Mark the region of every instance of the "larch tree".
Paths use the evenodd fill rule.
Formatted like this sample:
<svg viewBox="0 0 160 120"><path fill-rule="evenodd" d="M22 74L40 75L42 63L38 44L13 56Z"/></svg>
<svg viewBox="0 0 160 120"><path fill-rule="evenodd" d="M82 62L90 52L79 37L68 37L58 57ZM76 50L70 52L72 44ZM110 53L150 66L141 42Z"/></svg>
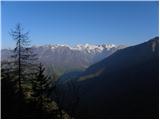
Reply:
<svg viewBox="0 0 160 120"><path fill-rule="evenodd" d="M10 34L12 37L14 41L15 39L16 43L16 47L14 49L14 55L13 53L12 57L14 60L15 66L14 64L15 68L15 73L17 77L18 87L20 93L24 92L23 91L22 85L26 78L24 77L28 77L30 73L31 68L30 70L29 68L35 66L32 64L35 64L36 57L34 56L36 56L32 51L30 47L29 34L28 32L24 32L24 30L21 24L17 24L15 27L15 29L11 30Z"/></svg>

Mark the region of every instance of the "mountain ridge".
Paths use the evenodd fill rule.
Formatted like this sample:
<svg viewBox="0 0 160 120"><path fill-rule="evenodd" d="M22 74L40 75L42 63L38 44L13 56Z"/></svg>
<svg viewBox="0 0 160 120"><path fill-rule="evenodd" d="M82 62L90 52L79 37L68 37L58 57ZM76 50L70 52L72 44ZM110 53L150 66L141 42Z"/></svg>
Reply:
<svg viewBox="0 0 160 120"><path fill-rule="evenodd" d="M119 118L126 119L124 118L130 119L130 118L134 119L139 118L158 118L159 90L159 66L158 68L159 62L159 36L141 44L125 48L117 51L108 57L92 65L83 72L76 78L74 78L74 81L80 90L79 94L80 100L76 109L74 118L104 118L115 119ZM65 87L63 91L69 91L67 98L63 101L68 101L66 105L64 102L64 107L69 111L70 106L68 106L70 99L77 99L71 96L75 96L70 93L69 88ZM62 89L62 87L59 88Z"/></svg>
<svg viewBox="0 0 160 120"><path fill-rule="evenodd" d="M73 47L66 45L49 45L37 46L33 46L32 49L35 54L37 54L38 60L44 64L48 67L55 69L58 73L62 74L66 72L69 72L75 70L83 70L85 69L92 64L107 57L119 49L122 49L126 47L127 46L121 45L117 46L112 44L108 45L107 44L99 45L92 45L86 44L84 45L78 45L74 47ZM10 59L9 58L13 51L12 50L2 49L1 52L1 58L2 62L4 60Z"/></svg>

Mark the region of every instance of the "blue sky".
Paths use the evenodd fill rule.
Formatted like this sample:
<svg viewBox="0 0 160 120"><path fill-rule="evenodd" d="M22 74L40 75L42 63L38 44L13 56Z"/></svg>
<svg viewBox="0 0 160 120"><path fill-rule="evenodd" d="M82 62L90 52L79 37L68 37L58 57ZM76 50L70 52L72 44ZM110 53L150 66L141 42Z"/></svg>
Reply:
<svg viewBox="0 0 160 120"><path fill-rule="evenodd" d="M15 41L13 41L9 34L10 29L14 28L15 24L20 23L22 24L25 30L30 32L30 39L32 45L57 44L67 44L71 45L88 43L91 44L99 44L108 43L119 44L132 45L140 43L145 41L153 37L158 36L159 33L158 28L158 1L134 2L108 2L110 1L102 2L66 2L35 2L31 1L25 2L6 2L1 3L2 11L2 48L13 48L15 45Z"/></svg>

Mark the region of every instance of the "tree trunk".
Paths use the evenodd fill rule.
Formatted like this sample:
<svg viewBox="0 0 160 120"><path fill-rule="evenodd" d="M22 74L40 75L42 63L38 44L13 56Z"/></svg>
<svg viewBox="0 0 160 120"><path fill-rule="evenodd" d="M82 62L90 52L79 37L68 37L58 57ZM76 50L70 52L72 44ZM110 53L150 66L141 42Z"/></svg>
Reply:
<svg viewBox="0 0 160 120"><path fill-rule="evenodd" d="M18 58L19 56L18 61L19 66L18 64L19 71L18 69L19 75L18 81L19 85L19 90L21 95L22 91L21 80L21 44L20 40L21 41L20 37L21 37L19 32L19 52L18 50L19 54Z"/></svg>

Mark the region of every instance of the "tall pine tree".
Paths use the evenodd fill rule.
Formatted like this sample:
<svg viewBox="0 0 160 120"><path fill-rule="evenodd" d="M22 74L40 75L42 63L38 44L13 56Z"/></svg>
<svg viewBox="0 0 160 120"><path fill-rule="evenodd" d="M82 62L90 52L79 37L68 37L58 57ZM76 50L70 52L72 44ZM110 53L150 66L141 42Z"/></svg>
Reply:
<svg viewBox="0 0 160 120"><path fill-rule="evenodd" d="M26 79L26 77L28 77L30 73L31 68L30 70L29 68L33 67L36 62L35 63L36 57L36 55L34 54L29 46L30 44L29 38L29 34L28 32L24 32L24 31L21 24L17 24L14 30L11 30L10 35L12 36L13 40L17 41L16 42L16 46L14 50L14 55L12 55L12 57L14 60L15 66L14 64L15 70L15 74L17 77L17 81L20 94L21 93L23 93L23 87L22 89L23 84Z"/></svg>

